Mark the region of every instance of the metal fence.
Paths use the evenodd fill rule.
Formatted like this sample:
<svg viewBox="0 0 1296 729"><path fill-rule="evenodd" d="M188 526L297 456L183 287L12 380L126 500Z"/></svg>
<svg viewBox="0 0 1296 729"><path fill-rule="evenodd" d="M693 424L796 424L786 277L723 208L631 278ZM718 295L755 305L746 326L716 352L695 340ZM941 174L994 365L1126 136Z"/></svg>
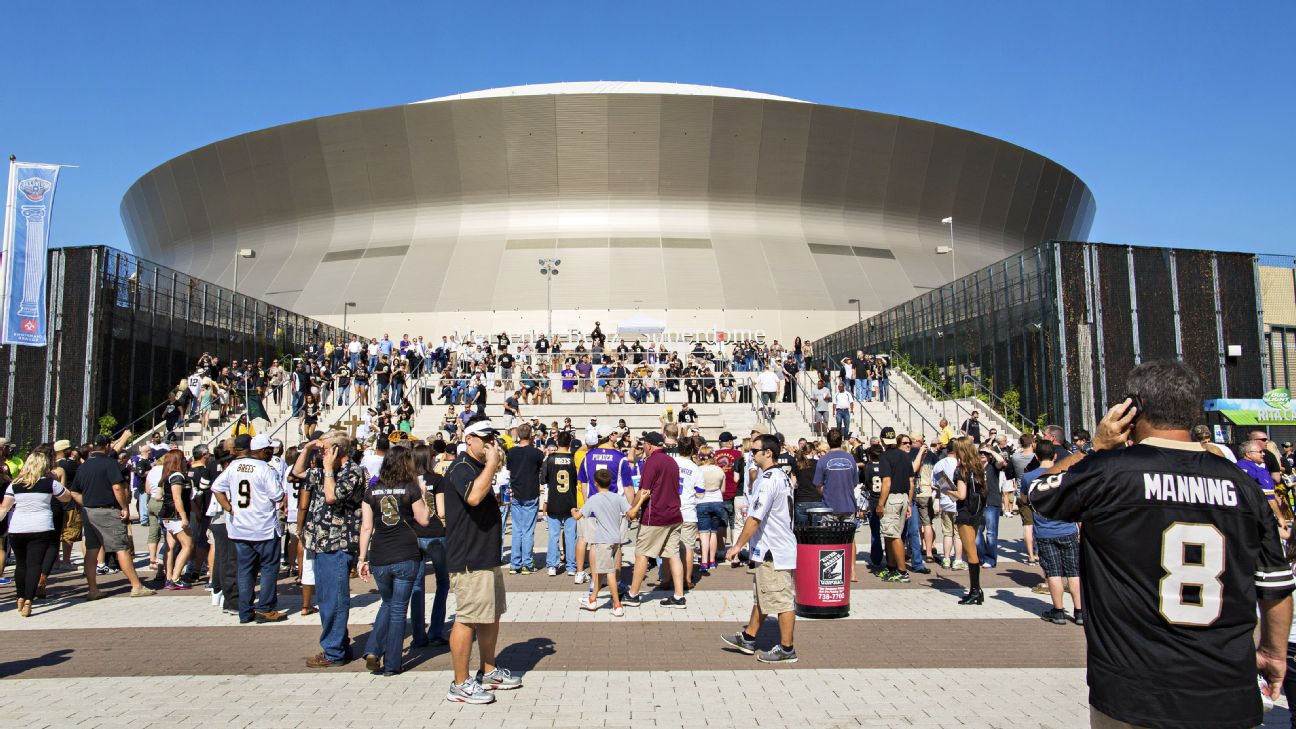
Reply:
<svg viewBox="0 0 1296 729"><path fill-rule="evenodd" d="M1126 372L1142 361L1180 356L1202 375L1205 398L1258 396L1264 384L1264 367L1255 255L1054 240L1013 256L812 343L816 353L837 359L857 350L902 353L915 370L953 394L983 388L1037 422L1092 429L1107 404L1120 397ZM1240 347L1239 356L1229 356L1229 346Z"/></svg>
<svg viewBox="0 0 1296 729"><path fill-rule="evenodd" d="M0 366L6 367L7 377L0 377L0 401L4 402L4 435L22 446L63 438L82 443L100 430L100 417L109 416L122 426L162 405L170 388L191 372L196 360L205 351L227 363L233 359L278 358L329 338L346 341L342 330L103 245L49 250L48 302L51 325L48 347L0 347Z"/></svg>

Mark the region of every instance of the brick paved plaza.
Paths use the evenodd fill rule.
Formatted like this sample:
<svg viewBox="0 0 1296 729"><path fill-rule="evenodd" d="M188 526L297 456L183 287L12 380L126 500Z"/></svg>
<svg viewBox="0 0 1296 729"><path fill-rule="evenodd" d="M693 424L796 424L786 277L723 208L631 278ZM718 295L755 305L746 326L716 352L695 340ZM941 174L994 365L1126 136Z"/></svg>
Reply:
<svg viewBox="0 0 1296 729"><path fill-rule="evenodd" d="M450 667L447 648L413 649L401 676L384 678L368 675L361 660L337 670L311 671L302 662L318 650L318 616L300 617L300 593L287 578L281 581L280 606L293 614L285 624L243 625L210 605L208 592L197 590L132 600L120 575L100 579L113 598L86 603L80 574L58 573L52 584L50 601L37 604L32 619L20 619L8 600L0 617L4 653L0 661L0 712L13 727L245 727L249 728L483 726L532 727L809 726L1062 728L1088 726L1082 628L1039 621L1047 599L1029 590L1043 579L1038 569L1021 563L1020 522L1003 519L1004 558L982 578L988 601L981 608L956 605L966 585L966 572L934 569L906 585L885 585L865 571L854 586L849 619L797 622L798 664L775 669L723 648L717 636L734 631L750 611L750 578L746 570L723 567L690 592L688 610L669 610L647 601L618 621L606 610L588 614L575 606L586 587L573 585L570 577L508 576L509 608L501 630L500 664L524 675L525 687L484 708L444 702ZM379 605L371 584L353 581L352 639L363 640ZM1287 710L1280 706L1268 715L1266 726L1288 726ZM759 636L763 645L776 636L772 621ZM858 541L867 550L867 530Z"/></svg>

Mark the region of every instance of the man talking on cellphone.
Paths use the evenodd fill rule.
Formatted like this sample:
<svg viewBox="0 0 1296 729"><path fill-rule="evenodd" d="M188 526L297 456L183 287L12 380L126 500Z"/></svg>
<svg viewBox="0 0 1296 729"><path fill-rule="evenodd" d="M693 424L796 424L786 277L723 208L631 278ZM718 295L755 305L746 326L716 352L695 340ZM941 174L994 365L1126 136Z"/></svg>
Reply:
<svg viewBox="0 0 1296 729"><path fill-rule="evenodd" d="M1276 521L1258 485L1229 461L1205 450L1189 433L1200 417L1201 401L1199 377L1180 360L1161 360L1140 364L1127 377L1125 397L1104 415L1093 441L1093 455L1077 452L1058 462L1030 485L1030 501L1042 516L1083 524L1081 573L1084 590L1091 727L1254 727L1262 723L1263 713L1256 672L1268 682L1266 692L1273 699L1280 693L1286 668L1286 641L1292 621L1292 592L1296 585L1281 548ZM1253 642L1259 604L1260 646Z"/></svg>
<svg viewBox="0 0 1296 729"><path fill-rule="evenodd" d="M454 678L447 694L448 702L484 704L495 700L492 690L516 689L522 686L521 679L495 664L500 617L506 610L504 578L499 559L502 549L502 532L499 506L491 486L504 459L497 432L487 418L476 418L468 424L463 433L465 451L454 460L436 487L436 493L443 498L447 543L447 566L456 603L456 619L450 635L450 641ZM481 665L474 678L468 673L474 636L477 641Z"/></svg>

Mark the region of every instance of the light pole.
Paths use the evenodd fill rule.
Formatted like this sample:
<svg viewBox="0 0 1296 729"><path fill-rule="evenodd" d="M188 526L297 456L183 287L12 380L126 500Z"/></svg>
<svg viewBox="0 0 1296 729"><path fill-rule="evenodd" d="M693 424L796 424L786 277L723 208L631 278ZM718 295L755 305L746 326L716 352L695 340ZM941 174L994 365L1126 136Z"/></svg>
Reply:
<svg viewBox="0 0 1296 729"><path fill-rule="evenodd" d="M950 243L948 246L940 246L936 248L936 254L949 254L951 257L951 262L952 280L957 278L955 253L954 244L954 220L952 216L941 219L942 224L949 225Z"/></svg>
<svg viewBox="0 0 1296 729"><path fill-rule="evenodd" d="M256 253L252 248L244 248L235 250L234 265L234 274L233 291L231 299L231 327L235 326L234 319L237 296L239 259L242 258L255 259ZM246 348L243 351L246 359ZM245 394L245 405L246 403L246 392Z"/></svg>
<svg viewBox="0 0 1296 729"><path fill-rule="evenodd" d="M347 317L349 308L356 307L356 302L349 301L344 303L343 335L348 334L347 327Z"/></svg>
<svg viewBox="0 0 1296 729"><path fill-rule="evenodd" d="M539 259L540 273L546 277L547 295L547 326L546 333L552 333L553 329L552 324L552 278L559 273L559 267L562 259L550 258Z"/></svg>
<svg viewBox="0 0 1296 729"><path fill-rule="evenodd" d="M848 304L855 304L857 307L857 323L862 325L862 314L861 301L857 298L848 299Z"/></svg>

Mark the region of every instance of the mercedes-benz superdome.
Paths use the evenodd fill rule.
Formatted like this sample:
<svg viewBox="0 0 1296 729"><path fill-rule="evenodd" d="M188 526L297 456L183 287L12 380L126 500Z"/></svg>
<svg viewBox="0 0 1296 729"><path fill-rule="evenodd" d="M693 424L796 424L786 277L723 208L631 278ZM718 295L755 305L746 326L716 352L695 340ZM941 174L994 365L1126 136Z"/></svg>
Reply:
<svg viewBox="0 0 1296 729"><path fill-rule="evenodd" d="M1094 198L1081 179L1054 161L1003 140L937 123L726 88L643 82L584 82L495 89L295 122L218 141L165 162L136 181L122 199L121 214L136 254L226 286L234 284L236 251L251 248L256 257L238 261L238 292L339 325L347 308L349 329L367 334L525 331L546 329L550 311L556 332L632 321L673 331L763 331L770 337L817 336L892 306L1044 240L1086 240L1095 212ZM539 260L560 259L559 275L546 281Z"/></svg>

